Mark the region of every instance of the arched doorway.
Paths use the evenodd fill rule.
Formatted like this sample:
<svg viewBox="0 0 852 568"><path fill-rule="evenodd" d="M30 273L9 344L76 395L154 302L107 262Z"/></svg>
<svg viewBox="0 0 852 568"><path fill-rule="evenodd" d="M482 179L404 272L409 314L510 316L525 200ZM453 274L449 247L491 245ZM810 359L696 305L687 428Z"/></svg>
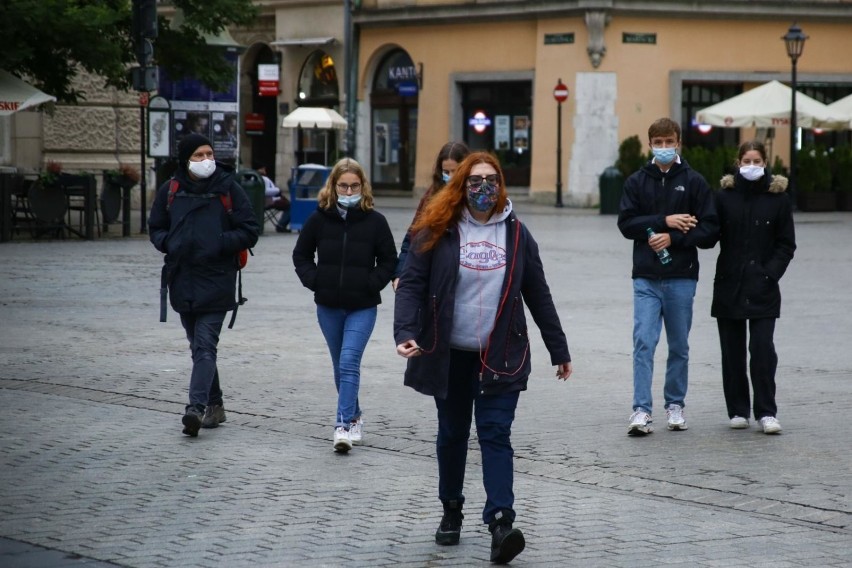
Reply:
<svg viewBox="0 0 852 568"><path fill-rule="evenodd" d="M409 55L403 49L396 49L386 54L380 63L374 78L372 92L370 96L371 112L371 165L372 185L377 188L403 189L410 192L413 186L416 144L418 93L418 82L417 71Z"/></svg>
<svg viewBox="0 0 852 568"><path fill-rule="evenodd" d="M329 54L321 50L316 50L307 57L300 72L296 102L297 106L304 107L321 107L338 109L340 103L338 79L334 60ZM317 129L303 129L299 128L296 149L296 160L297 164L308 163L324 164L326 136L328 140L328 156L331 163L335 163L338 152L338 137L336 133Z"/></svg>
<svg viewBox="0 0 852 568"><path fill-rule="evenodd" d="M251 83L251 105L248 116L244 116L245 134L249 138L251 147L251 163L245 165L253 167L265 166L271 179L275 179L278 124L278 96L266 94L262 95L259 83L259 65L279 65L279 56L267 45L259 46L248 72Z"/></svg>

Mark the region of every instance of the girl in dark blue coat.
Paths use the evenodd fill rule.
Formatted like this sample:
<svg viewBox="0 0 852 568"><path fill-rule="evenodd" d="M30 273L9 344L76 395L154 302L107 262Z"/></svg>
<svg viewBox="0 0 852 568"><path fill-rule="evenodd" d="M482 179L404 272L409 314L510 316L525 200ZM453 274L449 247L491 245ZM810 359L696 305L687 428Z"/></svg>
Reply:
<svg viewBox="0 0 852 568"><path fill-rule="evenodd" d="M787 179L781 176L772 176L766 168L766 151L763 143L752 141L741 145L738 152L738 174L724 176L715 202L721 223L720 252L717 260L711 315L717 319L721 346L723 386L731 427L737 429L747 428L749 416L749 366L754 394L753 413L766 434L781 433L781 426L776 417L775 376L777 361L773 338L776 320L780 315L781 296L779 282L793 257L796 246L791 201L786 192ZM752 357L747 366L747 348ZM747 343L747 325L750 336Z"/></svg>
<svg viewBox="0 0 852 568"><path fill-rule="evenodd" d="M381 301L380 291L389 283L397 262L397 253L392 233L384 216L373 209L372 191L362 167L354 160L343 158L333 168L325 186L318 195L318 207L305 222L293 251L292 257L297 274L304 286L314 292L318 321L329 349L338 396L333 443L335 451L346 452L362 441L363 423L358 396L360 384L360 365L362 356L373 330L377 315L377 306Z"/></svg>
<svg viewBox="0 0 852 568"><path fill-rule="evenodd" d="M454 545L459 543L462 524L463 489L468 441L474 416L482 458L483 481L487 498L482 516L492 534L491 561L506 564L522 551L526 543L521 530L514 528L513 457L510 435L520 391L525 390L530 372L530 343L523 305L527 306L539 329L559 379L567 379L573 371L568 346L548 287L535 239L512 211L499 163L490 153L476 152L465 158L445 187L428 202L412 226L412 246L397 287L394 326L398 354L408 359L404 384L435 399L438 418L437 452L439 475L438 495L445 512L435 536L437 545Z"/></svg>
<svg viewBox="0 0 852 568"><path fill-rule="evenodd" d="M247 196L228 166L215 162L212 144L204 136L192 134L182 139L178 147L179 163L175 176L158 189L149 218L149 237L155 248L166 255L162 283L168 290L172 307L179 313L190 344L193 364L189 390L189 401L183 418L184 434L195 437L202 426L212 428L226 420L216 361L219 336L226 312L236 308L237 253L257 243L259 228Z"/></svg>

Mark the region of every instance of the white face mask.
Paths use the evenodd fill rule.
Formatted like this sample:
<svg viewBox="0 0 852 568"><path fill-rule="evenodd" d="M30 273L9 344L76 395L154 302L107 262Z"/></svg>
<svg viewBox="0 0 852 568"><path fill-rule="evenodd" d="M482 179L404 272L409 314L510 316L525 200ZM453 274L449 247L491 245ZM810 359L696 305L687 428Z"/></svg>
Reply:
<svg viewBox="0 0 852 568"><path fill-rule="evenodd" d="M761 178L764 174L764 167L755 165L748 165L744 166L741 166L739 170L741 176L749 181L755 181Z"/></svg>
<svg viewBox="0 0 852 568"><path fill-rule="evenodd" d="M214 172L216 168L216 164L214 160L206 159L198 162L190 161L188 163L188 170L196 177L202 179L209 178Z"/></svg>

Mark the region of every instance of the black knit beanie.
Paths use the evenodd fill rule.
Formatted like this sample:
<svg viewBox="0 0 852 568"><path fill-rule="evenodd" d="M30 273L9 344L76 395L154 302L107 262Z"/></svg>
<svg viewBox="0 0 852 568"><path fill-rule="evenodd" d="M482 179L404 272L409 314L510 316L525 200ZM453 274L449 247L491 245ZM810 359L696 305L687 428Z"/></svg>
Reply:
<svg viewBox="0 0 852 568"><path fill-rule="evenodd" d="M195 150L202 146L207 145L212 146L211 141L206 137L200 134L192 133L181 139L178 145L178 155L179 167L185 171L187 170L187 163Z"/></svg>

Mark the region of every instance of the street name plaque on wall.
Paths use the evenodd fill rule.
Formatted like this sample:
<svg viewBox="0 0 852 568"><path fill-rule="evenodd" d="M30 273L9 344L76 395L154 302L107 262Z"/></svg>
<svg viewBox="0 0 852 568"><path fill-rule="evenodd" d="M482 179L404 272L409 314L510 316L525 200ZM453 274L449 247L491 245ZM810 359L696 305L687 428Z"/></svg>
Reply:
<svg viewBox="0 0 852 568"><path fill-rule="evenodd" d="M574 44L574 33L559 33L557 34L544 34L544 45L565 44Z"/></svg>
<svg viewBox="0 0 852 568"><path fill-rule="evenodd" d="M623 43L628 44L647 44L652 45L656 44L656 33L623 33Z"/></svg>

